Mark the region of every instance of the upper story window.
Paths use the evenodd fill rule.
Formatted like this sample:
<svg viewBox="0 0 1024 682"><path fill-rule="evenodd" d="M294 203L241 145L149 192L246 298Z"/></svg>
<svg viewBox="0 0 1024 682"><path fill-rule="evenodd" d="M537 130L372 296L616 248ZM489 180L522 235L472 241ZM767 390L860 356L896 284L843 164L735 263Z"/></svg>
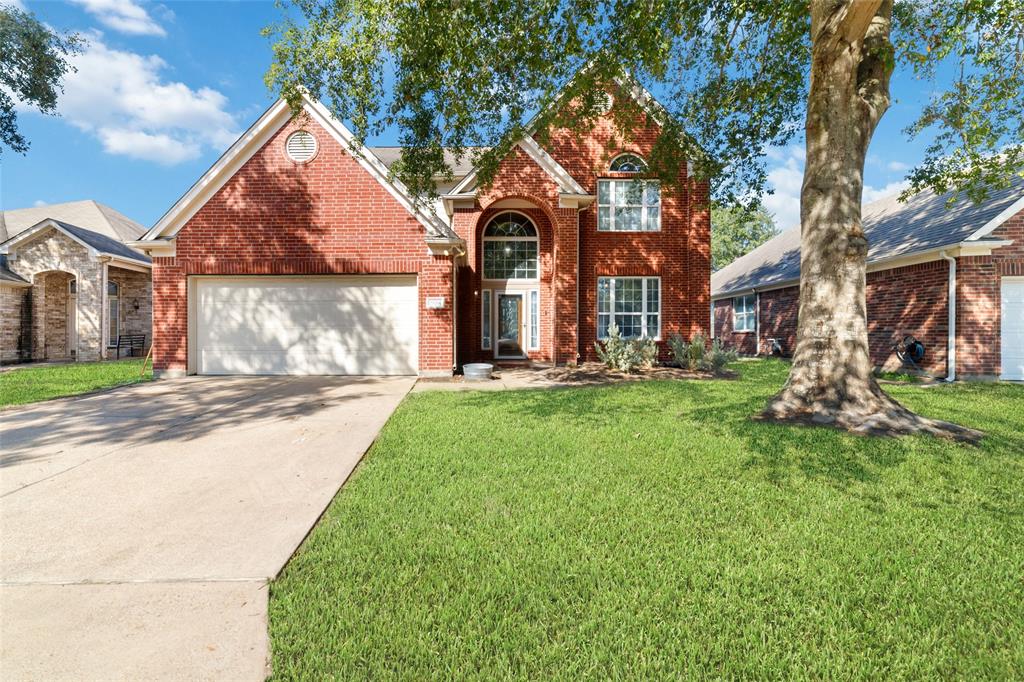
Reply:
<svg viewBox="0 0 1024 682"><path fill-rule="evenodd" d="M660 183L656 180L634 179L599 179L598 184L598 231L660 231ZM622 154L614 159L608 169L613 172L641 173L646 171L646 165L641 158L633 154Z"/></svg>
<svg viewBox="0 0 1024 682"><path fill-rule="evenodd" d="M512 280L537 280L539 271L538 252L538 233L533 223L525 216L519 213L505 212L494 217L485 228L483 234L483 279Z"/></svg>
<svg viewBox="0 0 1024 682"><path fill-rule="evenodd" d="M638 155L627 153L620 155L613 160L610 165L609 170L613 172L620 172L639 173L646 172L647 168L646 164Z"/></svg>

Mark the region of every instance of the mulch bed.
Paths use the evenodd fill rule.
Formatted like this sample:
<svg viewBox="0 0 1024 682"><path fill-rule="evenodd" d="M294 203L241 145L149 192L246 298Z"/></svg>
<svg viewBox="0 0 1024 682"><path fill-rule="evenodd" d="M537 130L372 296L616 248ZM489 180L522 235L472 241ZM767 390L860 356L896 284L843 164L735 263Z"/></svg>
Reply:
<svg viewBox="0 0 1024 682"><path fill-rule="evenodd" d="M695 380L734 379L738 376L735 372L728 370L719 375L703 371L695 371L673 366L658 366L640 370L636 373L629 374L610 369L600 363L588 362L575 367L565 366L542 370L546 378L554 382L570 384L586 385L603 384L622 381L653 380Z"/></svg>

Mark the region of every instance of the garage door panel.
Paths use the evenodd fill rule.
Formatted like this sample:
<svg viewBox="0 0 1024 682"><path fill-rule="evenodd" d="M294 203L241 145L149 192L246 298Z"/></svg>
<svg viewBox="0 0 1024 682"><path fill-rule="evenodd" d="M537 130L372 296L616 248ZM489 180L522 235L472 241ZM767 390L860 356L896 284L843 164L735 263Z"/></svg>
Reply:
<svg viewBox="0 0 1024 682"><path fill-rule="evenodd" d="M1002 278L1001 285L1001 351L1002 379L1024 380L1024 278Z"/></svg>
<svg viewBox="0 0 1024 682"><path fill-rule="evenodd" d="M303 279L251 278L200 280L197 286L197 360L199 372L209 374L416 374L418 301L415 278L354 277Z"/></svg>

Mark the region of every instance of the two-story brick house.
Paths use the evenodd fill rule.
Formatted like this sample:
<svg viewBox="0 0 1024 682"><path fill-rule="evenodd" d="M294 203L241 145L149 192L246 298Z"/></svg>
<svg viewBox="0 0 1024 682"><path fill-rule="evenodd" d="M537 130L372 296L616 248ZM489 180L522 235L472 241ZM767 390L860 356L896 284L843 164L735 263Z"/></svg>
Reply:
<svg viewBox="0 0 1024 682"><path fill-rule="evenodd" d="M582 136L567 130L553 130L543 148L534 135L522 138L502 162L492 182L484 187L468 162L452 159L455 182L439 188L441 199L430 206L418 201L388 170L402 150L354 145L350 132L320 104L308 99L297 118L282 101L271 107L136 245L153 256L155 369L161 374L401 374L444 375L468 361L570 363L594 357L593 345L614 321L627 335L657 338L709 330L710 229L708 184L681 176L681 189L664 187L646 174L645 162L657 133L657 105L643 89L623 86L610 97L634 97L651 112L631 136L617 135L610 113ZM632 140L618 149L615 139Z"/></svg>

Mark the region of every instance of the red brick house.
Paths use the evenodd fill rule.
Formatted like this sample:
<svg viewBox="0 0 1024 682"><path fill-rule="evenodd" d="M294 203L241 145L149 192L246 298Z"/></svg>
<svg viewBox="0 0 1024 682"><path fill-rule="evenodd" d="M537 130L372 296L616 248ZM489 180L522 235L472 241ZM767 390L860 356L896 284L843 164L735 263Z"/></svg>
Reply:
<svg viewBox="0 0 1024 682"><path fill-rule="evenodd" d="M593 344L614 321L630 335L663 339L675 331L685 335L709 330L710 225L708 184L683 176L681 190L665 187L645 175L644 159L654 142L659 107L645 90L623 86L617 96L634 97L652 114L628 144L620 144L609 115L583 136L567 130L553 130L544 148L533 135L518 141L489 186L483 187L469 165L452 158L455 181L439 187L442 197L431 206L417 201L388 170L402 150L355 146L350 132L320 104L309 100L298 118L280 101L269 109L136 245L153 256L155 370L161 374L400 374L445 375L469 361L568 363L594 358Z"/></svg>
<svg viewBox="0 0 1024 682"><path fill-rule="evenodd" d="M960 197L924 192L901 204L895 196L864 206L863 223L870 244L866 292L870 351L874 364L890 369L900 366L891 346L905 335L914 336L926 346L922 369L937 377L1024 380L1024 179L1018 177L1008 189L995 191L981 205ZM715 335L749 355L770 353L773 339L778 341L785 356L791 355L795 345L800 271L800 226L789 229L711 276Z"/></svg>

